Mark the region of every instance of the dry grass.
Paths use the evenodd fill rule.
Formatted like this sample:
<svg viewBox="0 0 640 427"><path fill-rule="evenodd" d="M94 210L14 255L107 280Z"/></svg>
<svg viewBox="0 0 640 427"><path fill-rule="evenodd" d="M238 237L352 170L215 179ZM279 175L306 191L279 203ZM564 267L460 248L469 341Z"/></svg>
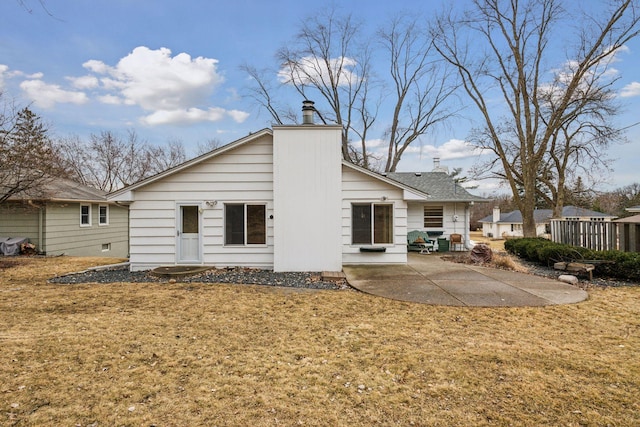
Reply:
<svg viewBox="0 0 640 427"><path fill-rule="evenodd" d="M505 239L499 239L493 238L483 237L481 231L470 232L470 239L477 243L484 243L491 247L493 251L501 252L505 252L504 245Z"/></svg>
<svg viewBox="0 0 640 427"><path fill-rule="evenodd" d="M172 284L50 285L44 280L55 273L78 270L97 260L70 258L43 259L31 258L0 271L0 424L25 426L74 425L122 426L307 425L426 425L459 426L500 425L631 426L640 424L640 405L636 396L640 386L640 288L592 290L590 299L582 304L536 308L473 309L420 305L387 300L349 291L298 292L240 285Z"/></svg>

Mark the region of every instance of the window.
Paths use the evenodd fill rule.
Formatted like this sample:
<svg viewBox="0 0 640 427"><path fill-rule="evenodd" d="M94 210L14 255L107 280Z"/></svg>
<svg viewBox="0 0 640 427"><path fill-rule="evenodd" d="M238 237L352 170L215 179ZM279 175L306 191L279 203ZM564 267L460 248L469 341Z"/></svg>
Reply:
<svg viewBox="0 0 640 427"><path fill-rule="evenodd" d="M107 205L100 205L99 208L99 225L108 225L109 221L109 210Z"/></svg>
<svg viewBox="0 0 640 427"><path fill-rule="evenodd" d="M443 228L443 206L424 206L424 228Z"/></svg>
<svg viewBox="0 0 640 427"><path fill-rule="evenodd" d="M352 244L389 244L393 243L393 205L389 204L352 204Z"/></svg>
<svg viewBox="0 0 640 427"><path fill-rule="evenodd" d="M103 243L102 246L102 252L107 252L111 250L111 244L109 243Z"/></svg>
<svg viewBox="0 0 640 427"><path fill-rule="evenodd" d="M253 204L225 204L225 245L247 245L266 244L266 206Z"/></svg>
<svg viewBox="0 0 640 427"><path fill-rule="evenodd" d="M80 226L91 226L91 205L80 205Z"/></svg>

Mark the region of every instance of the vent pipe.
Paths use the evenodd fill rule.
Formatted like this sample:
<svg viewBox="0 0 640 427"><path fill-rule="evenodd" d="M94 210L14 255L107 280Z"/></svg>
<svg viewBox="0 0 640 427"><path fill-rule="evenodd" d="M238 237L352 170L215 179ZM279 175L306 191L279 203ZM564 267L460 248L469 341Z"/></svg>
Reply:
<svg viewBox="0 0 640 427"><path fill-rule="evenodd" d="M314 102L309 100L305 100L303 101L302 112L303 124L314 124L314 120L313 115L315 110L314 106Z"/></svg>

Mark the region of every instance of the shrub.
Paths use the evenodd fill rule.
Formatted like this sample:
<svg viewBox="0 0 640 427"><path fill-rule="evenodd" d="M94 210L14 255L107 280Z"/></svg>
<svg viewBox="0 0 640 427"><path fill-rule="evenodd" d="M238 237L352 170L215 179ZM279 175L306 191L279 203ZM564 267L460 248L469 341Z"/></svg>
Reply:
<svg viewBox="0 0 640 427"><path fill-rule="evenodd" d="M614 263L606 263L596 264L595 272L598 274L631 280L640 280L640 253L633 253L617 251L597 251L575 246L553 242L542 238L523 238L505 241L505 249L514 255L532 262L549 265L559 261L570 262L579 262L585 260L592 260L611 261Z"/></svg>

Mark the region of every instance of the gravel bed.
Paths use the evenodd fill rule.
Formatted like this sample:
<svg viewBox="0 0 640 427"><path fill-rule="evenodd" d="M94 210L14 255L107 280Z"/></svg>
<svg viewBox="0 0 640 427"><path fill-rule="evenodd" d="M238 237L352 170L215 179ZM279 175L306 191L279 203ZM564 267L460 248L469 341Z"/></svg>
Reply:
<svg viewBox="0 0 640 427"><path fill-rule="evenodd" d="M579 280L578 286L582 288L601 287L615 287L636 286L640 286L640 283L617 278L603 277L599 277L594 270L593 280L589 281L587 276L578 274L578 275L572 274L574 273L553 269L553 268L521 260L520 263L528 269L529 273L541 276L557 279L559 276L564 274L575 275Z"/></svg>
<svg viewBox="0 0 640 427"><path fill-rule="evenodd" d="M323 281L320 273L314 272L294 272L278 273L268 270L245 268L231 268L213 269L197 274L175 278L154 276L148 271L130 272L127 267L113 268L87 271L56 277L49 280L50 283L63 284L96 283L109 283L126 282L137 283L146 282L167 283L175 281L181 283L221 283L275 286L312 289L334 290L351 289L345 280Z"/></svg>
<svg viewBox="0 0 640 427"><path fill-rule="evenodd" d="M213 269L189 276L174 279L181 283L213 283L246 284L314 289L335 290L352 289L345 280L329 281L323 281L319 272L296 272L278 273L268 270L236 267L232 268ZM167 283L172 279L165 277L158 277L153 275L148 271L130 272L127 267L119 267L109 269L93 270L57 277L49 280L50 283L63 284L128 282L133 283L148 282ZM576 275L580 282L576 285L584 289L595 287L609 287L640 286L640 283L615 278L599 277L596 274L591 282L583 275ZM520 260L519 263L527 269L529 274L537 275L557 279L560 275L569 273L541 265ZM468 262L461 257L452 257L447 259L454 262Z"/></svg>
<svg viewBox="0 0 640 427"><path fill-rule="evenodd" d="M554 268L520 259L513 258L516 263L523 267L526 273L540 276L555 279L562 275L573 275L580 281L576 286L585 289L597 287L613 287L640 286L640 283L632 281L616 278L598 276L594 270L593 280L589 281L587 275L581 274L577 275L573 273L554 269ZM474 264L467 253L463 254L449 255L442 257L448 261L469 264ZM490 268L501 268L490 264L483 264Z"/></svg>

